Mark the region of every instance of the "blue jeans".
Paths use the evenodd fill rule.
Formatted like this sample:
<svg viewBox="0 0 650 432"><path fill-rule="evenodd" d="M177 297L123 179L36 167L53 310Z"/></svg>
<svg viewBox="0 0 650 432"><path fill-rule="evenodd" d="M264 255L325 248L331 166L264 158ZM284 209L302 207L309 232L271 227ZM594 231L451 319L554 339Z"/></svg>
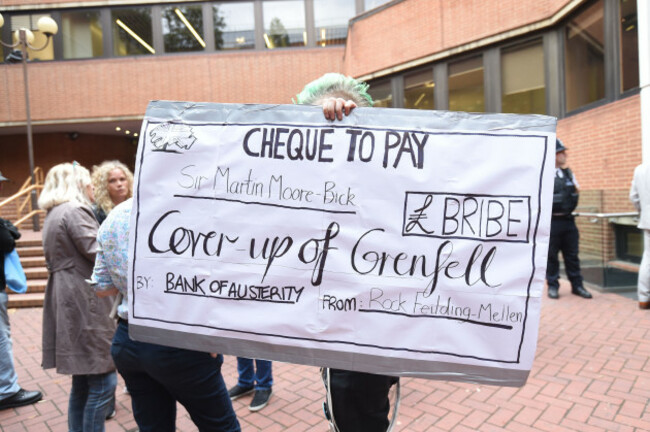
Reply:
<svg viewBox="0 0 650 432"><path fill-rule="evenodd" d="M102 432L105 430L104 425L106 415L117 384L117 376L115 372L111 372L104 374L82 375L72 375L72 388L70 394L68 412L68 422L69 432Z"/></svg>
<svg viewBox="0 0 650 432"><path fill-rule="evenodd" d="M207 353L187 350L140 342L131 340L128 335L128 324L120 320L114 337L111 352L115 363L131 394L133 414L140 432L174 432L176 421L176 401L180 402L186 409L200 432L239 432L240 428L221 373L222 355L213 358Z"/></svg>
<svg viewBox="0 0 650 432"><path fill-rule="evenodd" d="M273 384L272 371L272 362L270 361L258 359L254 360L237 356L238 385L245 388L249 388L255 386L255 390L267 390L271 389ZM253 362L255 362L255 368L253 363Z"/></svg>
<svg viewBox="0 0 650 432"><path fill-rule="evenodd" d="M12 342L10 338L10 327L9 318L7 312L7 303L8 299L6 291L2 290L0 293L0 400L4 399L18 392L21 389L17 383L17 377L14 366L12 348Z"/></svg>

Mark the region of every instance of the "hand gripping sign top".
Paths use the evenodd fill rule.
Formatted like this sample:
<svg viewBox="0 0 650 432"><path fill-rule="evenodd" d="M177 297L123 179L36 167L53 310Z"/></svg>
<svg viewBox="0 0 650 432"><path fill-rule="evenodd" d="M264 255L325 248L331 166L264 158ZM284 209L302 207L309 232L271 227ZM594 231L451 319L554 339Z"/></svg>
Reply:
<svg viewBox="0 0 650 432"><path fill-rule="evenodd" d="M535 115L480 114L357 107L344 121L326 122L319 107L283 105L241 105L155 101L149 105L142 128L136 163L136 185L130 237L129 329L134 339L191 349L368 372L516 386L525 383L534 359L547 254L554 162L555 118Z"/></svg>

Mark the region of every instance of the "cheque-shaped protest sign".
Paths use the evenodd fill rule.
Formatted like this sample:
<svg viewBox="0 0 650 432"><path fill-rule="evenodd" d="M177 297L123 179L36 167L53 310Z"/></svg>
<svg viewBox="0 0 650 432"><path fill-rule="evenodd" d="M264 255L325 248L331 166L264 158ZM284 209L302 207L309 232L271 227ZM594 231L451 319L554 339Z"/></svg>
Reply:
<svg viewBox="0 0 650 432"><path fill-rule="evenodd" d="M178 347L367 372L520 386L525 382L534 359L547 254L555 141L555 118L544 116L499 115L389 109L358 108L342 121L326 122L320 107L151 102L143 124L136 163L136 186L130 238L130 330L132 338Z"/></svg>

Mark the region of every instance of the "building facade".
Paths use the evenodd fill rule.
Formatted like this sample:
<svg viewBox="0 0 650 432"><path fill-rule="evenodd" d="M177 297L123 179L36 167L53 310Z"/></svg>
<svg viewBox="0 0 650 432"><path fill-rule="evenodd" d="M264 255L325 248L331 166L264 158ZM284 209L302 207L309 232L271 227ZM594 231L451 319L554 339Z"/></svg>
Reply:
<svg viewBox="0 0 650 432"><path fill-rule="evenodd" d="M0 0L0 13L5 17L0 39L11 42L15 30L25 26L35 33L35 46L47 39L35 29L40 16L52 16L60 30L44 50L29 52L28 78L36 165L46 169L59 162L76 160L89 167L106 159L119 159L132 166L138 129L148 102L157 99L238 103L288 103L304 84L329 71L340 72L367 81L377 106L420 109L547 114L559 118L557 133L569 150L569 163L581 186L580 219L582 257L588 282L609 289L632 286L643 243L631 217L619 214L634 211L627 198L633 168L642 160L641 88L639 74L639 23L641 0L259 0L237 1L127 0L96 1L42 0ZM0 170L13 180L9 192L28 176L25 92L22 65L9 59L0 65ZM5 48L3 59L12 53Z"/></svg>

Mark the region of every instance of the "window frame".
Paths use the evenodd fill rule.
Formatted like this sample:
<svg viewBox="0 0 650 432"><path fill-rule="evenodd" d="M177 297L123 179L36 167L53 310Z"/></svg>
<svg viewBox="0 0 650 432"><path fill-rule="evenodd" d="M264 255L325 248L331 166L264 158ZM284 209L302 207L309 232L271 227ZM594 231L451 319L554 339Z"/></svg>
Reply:
<svg viewBox="0 0 650 432"><path fill-rule="evenodd" d="M435 86L432 91L432 95L434 107L436 107L436 93L438 88L438 84L435 80L436 76L435 75L434 68L430 65L423 67L415 68L404 73L403 76L402 92L403 92L401 108L405 108L406 86L405 84L408 77L413 76L420 74L428 73ZM399 81L395 83L399 86Z"/></svg>
<svg viewBox="0 0 650 432"><path fill-rule="evenodd" d="M492 85L492 83L488 83L487 79L492 77L494 70L491 71L491 75L488 75L486 61L486 50L474 50L452 58L445 59L446 69L446 74L444 80L446 87L446 91L445 96L447 109L449 109L450 102L449 93L449 73L450 65L454 63L458 63L475 58L480 58L483 72L483 101L484 109L483 113L489 113L488 107L491 106L488 100L488 96L493 97L492 92L495 90L493 86L489 91L487 87ZM490 65L490 69L494 69L494 65ZM500 81L498 86L500 90Z"/></svg>
<svg viewBox="0 0 650 432"><path fill-rule="evenodd" d="M514 39L457 55L372 80L371 84L390 79L394 106L401 109L404 104L404 77L419 70L432 69L435 83L434 103L437 110L449 110L448 68L450 63L479 54L483 57L485 112L502 112L501 90L501 56L503 50L541 38L543 42L546 109L546 114L560 118L572 116L623 98L639 94L640 86L623 91L620 89L622 74L620 62L621 46L619 0L603 0L604 37L605 43L605 97L572 110L567 110L564 90L565 86L565 30L568 22L594 4L598 0L587 0L552 27L533 32ZM103 55L99 57L63 59L63 38L59 33L52 38L54 58L47 61L89 61L123 57L113 55L113 26L110 13L115 9L146 7L151 9L154 54L140 54L149 56L174 55L195 55L203 53L227 53L231 50L215 50L212 7L218 0L204 2L196 1L177 4L202 5L204 39L207 46L201 51L165 53L162 31L161 10L171 4L146 4L110 5L98 7L31 9L5 12L5 17L9 23L13 15L39 14L48 13L59 23L63 12L98 12L103 31ZM263 38L264 29L263 8L264 2L272 2L277 0L244 0L254 2L255 46L246 52L267 51ZM304 18L308 41L306 46L279 48L275 49L309 49L315 47L317 38L314 14L314 0L302 0L305 14ZM10 26L6 25L0 31L3 40L11 40ZM357 15L364 13L364 0L354 0ZM383 10L394 2L388 2L376 8ZM342 45L327 45L324 49ZM125 57L141 56L134 54Z"/></svg>
<svg viewBox="0 0 650 432"><path fill-rule="evenodd" d="M498 48L498 57L496 60L498 63L499 72L496 76L495 91L498 98L498 111L494 112L502 113L502 98L503 94L502 81L502 74L501 65L504 51L516 50L519 48L538 43L541 43L542 47L544 68L545 107L545 115L550 115L549 102L549 90L551 70L548 64L550 59L549 44L548 39L544 33L535 33L511 43L505 44Z"/></svg>
<svg viewBox="0 0 650 432"><path fill-rule="evenodd" d="M572 116L639 93L640 86L624 91L620 91L621 74L619 58L620 54L619 12L618 0L603 0L604 37L605 43L605 96L601 99L584 105L570 111L567 110L565 91L565 31L567 23L593 4L598 0L591 0L586 2L553 27L530 33L518 38L482 48L465 52L461 54L378 78L369 81L370 86L390 79L393 86L394 107L403 108L404 77L412 73L428 68L432 68L436 85L434 96L436 110L449 110L448 68L449 64L478 55L483 55L485 112L502 113L501 55L504 50L536 41L541 39L544 56L544 74L546 115L562 118Z"/></svg>

